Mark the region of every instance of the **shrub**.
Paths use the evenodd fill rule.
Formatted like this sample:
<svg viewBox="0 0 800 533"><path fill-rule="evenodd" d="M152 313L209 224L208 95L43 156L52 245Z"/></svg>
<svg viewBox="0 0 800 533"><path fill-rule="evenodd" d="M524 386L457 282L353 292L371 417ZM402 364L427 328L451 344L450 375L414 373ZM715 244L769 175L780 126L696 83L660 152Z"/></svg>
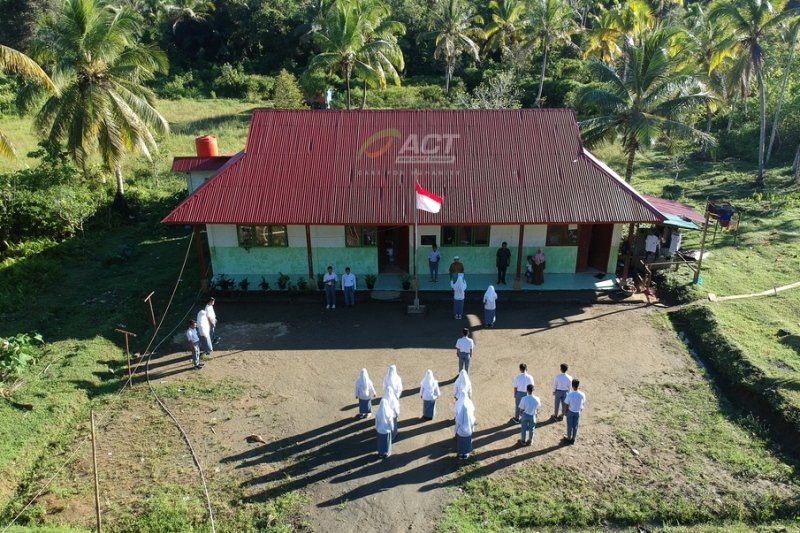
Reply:
<svg viewBox="0 0 800 533"><path fill-rule="evenodd" d="M684 304L696 301L704 298L705 294L698 286L694 284L692 275L688 270L670 271L658 270L653 273L653 280L658 287L658 293L661 298L672 304Z"/></svg>
<svg viewBox="0 0 800 533"><path fill-rule="evenodd" d="M221 68L220 75L213 80L212 85L213 93L218 97L243 98L254 99L252 98L264 99L268 97L274 86L275 79L265 76L245 74L243 67L240 65L234 66L228 63L224 63Z"/></svg>
<svg viewBox="0 0 800 533"><path fill-rule="evenodd" d="M33 334L19 333L14 336L6 338L0 337L0 379L4 379L9 376L16 376L30 364L36 361L34 344L41 344L44 342L40 334Z"/></svg>
<svg viewBox="0 0 800 533"><path fill-rule="evenodd" d="M282 69L275 79L274 88L272 92L272 99L275 108L281 108L290 109L307 107L305 103L301 89L296 77L285 69Z"/></svg>

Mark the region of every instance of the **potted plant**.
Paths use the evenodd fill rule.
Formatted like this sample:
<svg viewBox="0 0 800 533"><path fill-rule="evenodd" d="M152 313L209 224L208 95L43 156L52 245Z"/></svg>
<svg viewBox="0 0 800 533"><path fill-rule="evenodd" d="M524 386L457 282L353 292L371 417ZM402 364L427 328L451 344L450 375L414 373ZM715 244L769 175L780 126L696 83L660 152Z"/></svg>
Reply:
<svg viewBox="0 0 800 533"><path fill-rule="evenodd" d="M367 274L364 278L368 290L373 290L376 282L377 280L377 275L373 274Z"/></svg>
<svg viewBox="0 0 800 533"><path fill-rule="evenodd" d="M411 287L412 277L408 274L404 274L402 278L402 286L404 290L409 290Z"/></svg>
<svg viewBox="0 0 800 533"><path fill-rule="evenodd" d="M260 284L259 282L259 286L263 292L264 290L265 292L269 290L269 281L268 283L263 275Z"/></svg>
<svg viewBox="0 0 800 533"><path fill-rule="evenodd" d="M213 283L213 287L221 294L226 294L230 292L233 288L235 284L234 280L228 277L224 274L220 274Z"/></svg>
<svg viewBox="0 0 800 533"><path fill-rule="evenodd" d="M245 292L248 291L249 287L249 282L248 278L243 278L243 279L239 281L238 285L240 289L240 290Z"/></svg>
<svg viewBox="0 0 800 533"><path fill-rule="evenodd" d="M287 275L281 272L279 272L279 276L277 281L278 285L281 290L286 290L288 286L290 279L291 278Z"/></svg>
<svg viewBox="0 0 800 533"><path fill-rule="evenodd" d="M305 279L305 278L301 276L297 281L297 289L302 292L306 292L308 289L308 283Z"/></svg>

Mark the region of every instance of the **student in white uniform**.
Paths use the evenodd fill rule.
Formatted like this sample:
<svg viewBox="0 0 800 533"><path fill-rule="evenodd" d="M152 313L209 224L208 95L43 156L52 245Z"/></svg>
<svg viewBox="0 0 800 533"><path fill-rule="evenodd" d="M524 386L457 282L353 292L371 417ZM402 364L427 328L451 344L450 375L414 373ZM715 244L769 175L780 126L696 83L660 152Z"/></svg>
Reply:
<svg viewBox="0 0 800 533"><path fill-rule="evenodd" d="M186 336L188 344L192 352L192 360L194 368L199 369L203 367L203 364L200 360L200 342L195 320L190 320L186 332Z"/></svg>
<svg viewBox="0 0 800 533"><path fill-rule="evenodd" d="M400 412L400 407L399 398L391 387L384 390L384 397L388 400L392 414L393 423L392 440L396 442L399 429L398 421Z"/></svg>
<svg viewBox="0 0 800 533"><path fill-rule="evenodd" d="M422 417L427 420L432 420L435 416L436 408L435 410L436 401L441 394L438 382L434 377L432 371L428 369L420 384L420 396L423 401L423 413Z"/></svg>
<svg viewBox="0 0 800 533"><path fill-rule="evenodd" d="M215 298L210 297L207 302L205 309L207 317L211 326L210 331L211 336L210 337L213 343L219 342L220 338L216 335L217 317L215 311Z"/></svg>
<svg viewBox="0 0 800 533"><path fill-rule="evenodd" d="M376 391L373 383L369 377L368 372L366 368L362 368L358 377L355 383L355 396L359 403L359 412L358 416L361 418L366 418L371 414L372 408L372 399L376 397Z"/></svg>
<svg viewBox="0 0 800 533"><path fill-rule="evenodd" d="M537 413L541 405L541 400L533 394L534 388L533 384L527 385L526 396L521 399L519 405L521 416L521 435L518 444L525 446L530 446L534 437L537 418Z"/></svg>
<svg viewBox="0 0 800 533"><path fill-rule="evenodd" d="M511 421L515 423L520 423L520 413L519 402L527 395L527 385L534 385L534 379L532 375L527 372L527 365L524 363L520 363L519 367L520 373L513 379L514 409L514 414Z"/></svg>
<svg viewBox="0 0 800 533"><path fill-rule="evenodd" d="M483 297L484 307L484 325L488 328L492 328L496 318L496 302L498 297L494 287L495 286L489 285Z"/></svg>
<svg viewBox="0 0 800 533"><path fill-rule="evenodd" d="M346 267L343 275L341 279L342 291L343 289L345 307L353 307L355 303L356 276L351 273L350 267Z"/></svg>
<svg viewBox="0 0 800 533"><path fill-rule="evenodd" d="M375 425L377 436L377 452L382 459L391 456L392 444L393 422L392 411L387 398L383 398L380 403L376 411L375 420Z"/></svg>
<svg viewBox="0 0 800 533"><path fill-rule="evenodd" d="M456 405L455 429L457 450L457 454L459 459L463 460L468 458L472 451L472 437L476 421L475 416L475 408L473 402L466 394L462 394Z"/></svg>
<svg viewBox="0 0 800 533"><path fill-rule="evenodd" d="M463 370L469 372L470 363L474 350L474 340L469 337L469 328L462 328L462 335L455 344L456 352L459 362L459 373Z"/></svg>
<svg viewBox="0 0 800 533"><path fill-rule="evenodd" d="M213 351L213 347L211 337L211 325L206 312L205 307L198 312L196 320L198 328L198 332L200 339L201 350L204 355L208 355Z"/></svg>
<svg viewBox="0 0 800 533"><path fill-rule="evenodd" d="M566 396L565 403L568 407L567 416L567 433L565 439L567 443L574 444L577 436L578 428L581 414L585 406L586 400L585 394L579 390L580 380L572 379L572 391Z"/></svg>
<svg viewBox="0 0 800 533"><path fill-rule="evenodd" d="M566 414L567 408L564 401L571 388L572 378L567 372L568 370L568 366L565 362L560 365L561 373L555 376L553 380L554 410L553 418L561 421ZM559 409L561 413L559 416Z"/></svg>
<svg viewBox="0 0 800 533"><path fill-rule="evenodd" d="M461 370L454 384L454 397L457 401L462 393L471 398L472 396L472 388L471 381L468 374L465 370ZM455 410L454 415L455 417Z"/></svg>
<svg viewBox="0 0 800 533"><path fill-rule="evenodd" d="M455 281L451 281L451 287L453 291L453 300L454 304L453 311L456 319L461 319L464 311L465 293L467 286L463 273L458 273Z"/></svg>
<svg viewBox="0 0 800 533"><path fill-rule="evenodd" d="M388 388L392 388L395 394L399 399L402 395L403 389L402 381L397 371L396 365L392 364L389 367L383 381L383 388L384 392Z"/></svg>
<svg viewBox="0 0 800 533"><path fill-rule="evenodd" d="M326 309L335 309L336 305L336 285L338 278L337 274L333 270L333 266L328 266L326 272L323 277L323 283L325 291L326 303Z"/></svg>

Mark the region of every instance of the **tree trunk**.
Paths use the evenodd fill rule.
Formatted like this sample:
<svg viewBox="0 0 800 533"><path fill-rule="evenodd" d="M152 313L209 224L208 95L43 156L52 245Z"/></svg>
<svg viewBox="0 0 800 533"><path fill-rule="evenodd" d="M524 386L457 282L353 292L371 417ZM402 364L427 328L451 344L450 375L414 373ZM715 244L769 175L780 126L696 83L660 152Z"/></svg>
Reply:
<svg viewBox="0 0 800 533"><path fill-rule="evenodd" d="M770 139L767 151L765 164L768 164L770 160L778 126L779 118L784 98L785 91L788 81L791 67L796 48L797 34L797 28L793 32L789 55L786 66L779 96L779 98L773 121Z"/></svg>
<svg viewBox="0 0 800 533"><path fill-rule="evenodd" d="M542 103L541 99L543 91L543 86L545 77L549 43L546 38L544 41L543 53L543 57L541 71L541 75L539 87L536 102L536 106L541 109Z"/></svg>
<svg viewBox="0 0 800 533"><path fill-rule="evenodd" d="M631 182L634 160L637 148L635 144L633 142L627 147L628 155L625 178L626 184Z"/></svg>
<svg viewBox="0 0 800 533"><path fill-rule="evenodd" d="M710 104L707 100L705 105L706 109L706 134L710 135L712 126L712 121L713 117ZM708 145L704 141L701 153L702 158L707 158L708 152Z"/></svg>
<svg viewBox="0 0 800 533"><path fill-rule="evenodd" d="M368 81L364 80L363 89L362 101L361 104L360 109L364 110L366 105L367 91L367 82Z"/></svg>
<svg viewBox="0 0 800 533"><path fill-rule="evenodd" d="M114 165L114 172L116 183L116 192L112 207L116 211L121 214L127 216L129 212L127 201L124 195L124 183L121 165L121 162L117 161Z"/></svg>
<svg viewBox="0 0 800 533"><path fill-rule="evenodd" d="M793 176L796 180L799 185L800 183L800 143L797 149L795 155L792 168Z"/></svg>
<svg viewBox="0 0 800 533"><path fill-rule="evenodd" d="M759 92L759 123L760 129L758 153L758 172L755 184L757 188L764 188L764 157L766 141L766 113L765 92L762 68L760 61L755 61L755 67Z"/></svg>
<svg viewBox="0 0 800 533"><path fill-rule="evenodd" d="M454 62L452 59L448 58L446 61L445 84L445 95L449 95L449 90L452 74L454 70L454 66L452 66Z"/></svg>
<svg viewBox="0 0 800 533"><path fill-rule="evenodd" d="M347 72L346 79L347 102L347 109L350 110L351 108L351 93L350 72Z"/></svg>

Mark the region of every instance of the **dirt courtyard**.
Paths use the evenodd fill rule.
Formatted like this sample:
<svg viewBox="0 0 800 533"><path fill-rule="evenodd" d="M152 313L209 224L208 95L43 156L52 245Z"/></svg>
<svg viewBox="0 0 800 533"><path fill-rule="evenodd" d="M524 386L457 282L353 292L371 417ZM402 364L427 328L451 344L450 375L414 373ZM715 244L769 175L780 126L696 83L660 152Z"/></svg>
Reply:
<svg viewBox="0 0 800 533"><path fill-rule="evenodd" d="M612 417L635 417L636 402L626 402L626 390L678 374L690 363L678 341L663 328L654 327L648 317L655 310L628 304L593 305L509 302L499 301L496 328L482 328L482 313L476 301L463 320L452 319L449 302L433 302L425 315L408 315L400 302L360 302L355 308L327 310L320 304L217 304L221 341L202 371L189 370L188 355L178 351L154 360L152 377L156 383L179 383L199 376L210 382L242 384L244 392L232 401L172 402L201 454L212 483L233 479L245 489L246 499L263 500L293 489L303 489L310 501L307 518L315 531L342 531L382 524L381 531L430 531L467 470L493 475L510 475L519 464L533 462L568 463L607 478L621 467L618 457L631 451L615 437L607 421ZM378 460L372 420L355 419L354 381L362 367L366 367L379 392L388 365L396 364L405 388L401 401L400 432L390 459ZM477 420L474 454L466 466L455 458L452 420L452 385L458 369L454 346L463 326L471 327L476 345L470 373ZM551 382L561 361L569 363L572 376L580 378L588 399L576 446L561 446L565 423L549 421L553 408ZM518 426L508 423L513 410L512 383L520 362L527 362L543 404L533 447L517 448ZM434 421L422 421L418 384L429 367L443 387ZM245 437L252 433L263 435L268 444L246 443Z"/></svg>

